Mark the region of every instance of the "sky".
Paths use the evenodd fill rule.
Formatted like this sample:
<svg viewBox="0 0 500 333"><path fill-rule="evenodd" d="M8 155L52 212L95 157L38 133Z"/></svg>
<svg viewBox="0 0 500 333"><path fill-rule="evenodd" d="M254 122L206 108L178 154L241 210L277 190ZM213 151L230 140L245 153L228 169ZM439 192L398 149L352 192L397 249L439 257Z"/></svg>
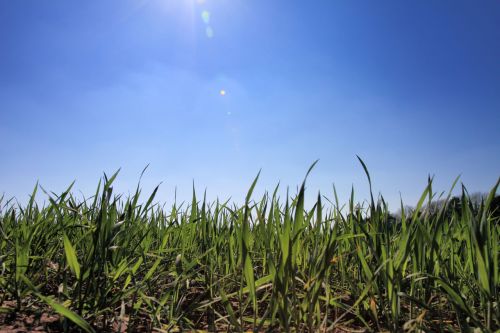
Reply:
<svg viewBox="0 0 500 333"><path fill-rule="evenodd" d="M327 0L308 1L258 0L102 0L70 1L0 0L0 194L25 202L37 181L48 191L61 192L75 179L74 192L87 198L94 193L99 178L121 168L114 191L126 194L134 191L144 166L150 165L140 181L145 194L161 183L157 201L172 203L175 192L178 201L189 200L193 182L199 196L206 189L208 199L221 198L241 202L257 173L262 170L255 196L280 184L280 188L294 193L312 162L320 159L307 181L307 197L314 199L318 191L332 199L334 184L341 202L347 202L352 186L359 201L367 198L368 183L356 155L365 160L371 174L375 195L381 193L395 211L401 197L407 205L415 205L430 175L434 177L436 192L449 190L457 175L470 192L489 191L500 175L500 5L499 1L425 0L395 1Z"/></svg>

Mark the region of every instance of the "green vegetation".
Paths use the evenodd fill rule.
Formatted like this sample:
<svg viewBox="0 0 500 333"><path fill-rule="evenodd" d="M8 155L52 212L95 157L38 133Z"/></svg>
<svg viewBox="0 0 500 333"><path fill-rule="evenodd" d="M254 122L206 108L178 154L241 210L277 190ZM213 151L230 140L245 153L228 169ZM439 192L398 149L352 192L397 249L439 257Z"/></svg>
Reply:
<svg viewBox="0 0 500 333"><path fill-rule="evenodd" d="M69 331L145 331L168 332L196 329L208 331L333 331L339 328L373 331L475 331L493 332L500 329L499 219L491 205L500 184L494 186L486 200L478 205L472 203L465 188L458 199L435 195L430 179L415 209L409 214L401 203L401 218L390 215L383 198L371 199L365 207L356 204L354 190L347 205L341 206L335 192L332 203L320 195L311 210L304 207L305 188L303 183L297 194L280 200L274 191L257 200L251 198L258 176L251 186L243 206L220 202L208 203L194 193L190 205L175 204L168 210L154 203L155 191L144 203L140 203L140 188L129 198L113 195L112 185L116 174L108 179L106 175L92 198L79 201L71 194L71 187L59 196L49 194L49 205L40 208L35 199L36 187L28 204L22 207L0 199L0 319L5 324L24 313L39 315L49 312L58 314L59 318L52 330ZM434 200L445 199L438 210L427 209Z"/></svg>

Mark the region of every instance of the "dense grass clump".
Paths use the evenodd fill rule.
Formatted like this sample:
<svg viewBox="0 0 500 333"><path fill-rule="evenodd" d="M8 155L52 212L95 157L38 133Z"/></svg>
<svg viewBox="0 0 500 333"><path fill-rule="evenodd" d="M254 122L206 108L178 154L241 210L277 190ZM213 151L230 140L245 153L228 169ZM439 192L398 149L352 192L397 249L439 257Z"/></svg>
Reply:
<svg viewBox="0 0 500 333"><path fill-rule="evenodd" d="M40 208L35 201L36 187L29 203L23 207L0 200L0 325L9 325L24 316L52 331L145 331L168 332L196 329L208 331L334 331L341 329L376 331L494 331L500 329L499 218L492 205L498 186L498 182L483 203L473 204L464 188L460 198L442 197L440 206L431 205L437 199L430 179L420 200L411 213L402 209L401 216L395 217L390 214L383 199L371 200L364 206L355 204L353 193L347 205L341 206L337 197L331 202L319 195L312 209L304 209L304 183L298 193L282 200L274 192L257 200L251 198L256 178L242 206L220 202L209 203L194 194L190 205L173 205L168 211L153 202L156 191L140 205L140 188L129 199L114 195L112 187L116 174L109 179L105 177L92 198L78 201L68 190L58 196L49 196L49 204ZM57 318L48 324L39 319L48 314Z"/></svg>

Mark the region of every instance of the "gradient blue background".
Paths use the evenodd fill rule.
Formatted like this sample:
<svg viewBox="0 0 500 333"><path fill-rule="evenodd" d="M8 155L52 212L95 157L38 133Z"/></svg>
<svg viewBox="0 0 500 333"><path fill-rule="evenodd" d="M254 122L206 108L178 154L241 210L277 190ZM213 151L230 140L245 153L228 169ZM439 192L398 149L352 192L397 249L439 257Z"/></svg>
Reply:
<svg viewBox="0 0 500 333"><path fill-rule="evenodd" d="M367 182L355 155L361 155L371 171L375 193L381 192L395 210L400 194L406 203L414 205L430 174L435 176L437 190L447 190L458 174L470 191L488 191L500 175L500 1L387 1L175 0L38 1L0 0L0 193L25 201L37 180L48 190L61 191L76 178L75 188L90 197L101 174L123 167L116 187L119 192L133 191L144 165L151 164L141 183L147 192L163 180L158 200L172 202L175 185L181 200L189 197L193 179L199 192L206 188L209 199L231 197L240 202L259 168L264 169L256 193L274 189L275 184L290 185L293 193L313 160L320 159L308 182L309 197L313 198L318 190L331 198L334 182L344 203L353 184L361 199L366 197ZM210 12L209 24L202 19L202 11ZM208 25L214 33L210 39L205 32Z"/></svg>

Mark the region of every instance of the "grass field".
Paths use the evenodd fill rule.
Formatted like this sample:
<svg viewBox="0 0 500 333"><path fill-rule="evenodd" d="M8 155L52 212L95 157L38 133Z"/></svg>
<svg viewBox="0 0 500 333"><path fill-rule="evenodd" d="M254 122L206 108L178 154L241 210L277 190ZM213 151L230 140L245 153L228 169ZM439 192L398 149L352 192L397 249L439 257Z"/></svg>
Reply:
<svg viewBox="0 0 500 333"><path fill-rule="evenodd" d="M401 217L391 216L382 198L372 198L363 205L356 204L354 192L343 206L335 194L330 201L318 194L316 204L310 210L304 207L305 188L303 183L299 192L281 199L271 192L260 198L251 197L257 178L251 186L244 205L237 206L228 202L208 202L194 193L190 204L174 204L168 209L155 203L155 190L150 196L140 197L140 188L128 198L113 194L112 186L117 174L102 180L94 196L86 200L77 200L71 193L71 188L58 196L49 194L49 203L41 208L36 203L37 187L26 205L20 206L4 198L0 203L0 326L51 331L99 331L130 332L145 331L168 332L197 330L210 331L294 331L299 332L334 331L494 332L500 329L499 218L491 206L499 184L494 185L487 199L478 205L471 202L465 188L460 198L434 194L431 179L412 212L402 209ZM443 202L438 206L429 205L440 198Z"/></svg>

